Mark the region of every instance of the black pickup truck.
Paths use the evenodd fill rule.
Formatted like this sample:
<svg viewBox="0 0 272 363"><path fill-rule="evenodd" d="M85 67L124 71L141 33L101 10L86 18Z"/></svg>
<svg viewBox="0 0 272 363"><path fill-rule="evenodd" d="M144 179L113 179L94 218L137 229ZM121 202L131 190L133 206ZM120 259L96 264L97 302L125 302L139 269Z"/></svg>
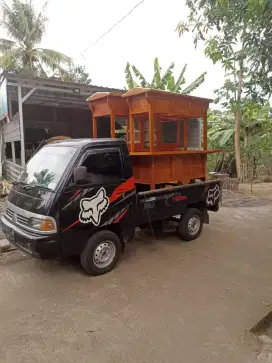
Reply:
<svg viewBox="0 0 272 363"><path fill-rule="evenodd" d="M140 185L135 185L131 161L125 141L110 139L80 139L55 142L45 146L32 157L10 192L2 218L3 230L10 243L22 250L40 258L54 258L65 256L80 255L81 265L89 274L98 275L108 272L115 266L125 248L127 242L133 238L136 226L141 228L149 226L152 231L171 220L175 220L178 236L187 241L197 238L201 232L203 224L209 220L208 211L218 211L221 193L219 180L185 185L173 185L150 191L139 191Z"/></svg>

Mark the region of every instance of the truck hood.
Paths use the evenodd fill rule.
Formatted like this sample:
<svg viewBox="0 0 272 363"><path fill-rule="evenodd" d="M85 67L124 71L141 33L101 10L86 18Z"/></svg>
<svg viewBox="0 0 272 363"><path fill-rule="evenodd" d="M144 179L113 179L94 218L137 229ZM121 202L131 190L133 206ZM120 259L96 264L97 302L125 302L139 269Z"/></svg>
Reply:
<svg viewBox="0 0 272 363"><path fill-rule="evenodd" d="M50 206L54 195L54 192L49 191L37 188L29 189L25 189L20 185L14 185L8 196L8 201L14 205L25 210L35 213L43 215L48 215Z"/></svg>

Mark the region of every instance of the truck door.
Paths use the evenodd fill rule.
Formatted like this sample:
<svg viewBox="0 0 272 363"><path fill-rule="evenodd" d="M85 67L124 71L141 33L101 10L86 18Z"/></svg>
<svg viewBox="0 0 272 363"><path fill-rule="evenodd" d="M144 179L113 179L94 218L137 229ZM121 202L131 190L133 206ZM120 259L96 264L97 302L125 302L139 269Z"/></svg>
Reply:
<svg viewBox="0 0 272 363"><path fill-rule="evenodd" d="M60 209L60 224L62 231L68 235L88 230L89 234L91 229L99 228L108 224L118 223L121 219L128 220L124 215L129 214L129 209L132 204L131 199L135 194L134 180L132 176L132 170L129 174L125 166L126 164L121 148L102 148L100 149L90 149L85 152L77 166L85 166L87 169L87 175L86 180L78 185L73 185L73 179L68 186L67 191L62 199Z"/></svg>

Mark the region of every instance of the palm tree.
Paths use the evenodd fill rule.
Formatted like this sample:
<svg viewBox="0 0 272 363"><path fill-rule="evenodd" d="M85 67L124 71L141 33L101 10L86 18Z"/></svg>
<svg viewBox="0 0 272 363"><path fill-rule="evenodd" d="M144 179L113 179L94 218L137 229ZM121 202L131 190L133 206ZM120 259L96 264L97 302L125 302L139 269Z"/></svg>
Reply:
<svg viewBox="0 0 272 363"><path fill-rule="evenodd" d="M154 75L151 83L147 82L145 78L137 68L133 65L131 66L128 62L125 69L126 82L129 89L136 87L150 88L164 90L177 93L188 94L192 92L204 82L205 78L206 72L202 73L197 79L184 89L181 88L185 83L185 79L184 75L188 64L185 64L177 80L176 81L173 75L173 71L175 64L172 62L163 75L161 73L162 69L159 64L157 56L154 60ZM132 71L138 80L138 83L133 79Z"/></svg>
<svg viewBox="0 0 272 363"><path fill-rule="evenodd" d="M37 14L30 0L23 2L19 0L13 0L10 7L4 0L2 2L3 19L0 24L6 29L10 39L0 39L0 68L16 73L21 72L25 72L35 76L47 77L47 72L57 70L62 71L64 67L71 64L71 59L67 56L59 52L50 49L38 48L45 31L45 27L47 20L44 13L47 3L42 8L41 12Z"/></svg>

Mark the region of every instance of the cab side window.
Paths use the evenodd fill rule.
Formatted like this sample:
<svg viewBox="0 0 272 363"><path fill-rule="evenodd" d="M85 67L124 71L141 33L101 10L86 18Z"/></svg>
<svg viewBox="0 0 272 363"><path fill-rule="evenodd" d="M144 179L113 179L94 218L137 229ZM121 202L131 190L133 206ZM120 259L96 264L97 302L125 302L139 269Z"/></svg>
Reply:
<svg viewBox="0 0 272 363"><path fill-rule="evenodd" d="M96 151L92 152L88 154L81 164L87 168L87 183L96 184L106 184L119 183L123 178L123 167L119 150L111 150L107 152L104 150L100 152Z"/></svg>

